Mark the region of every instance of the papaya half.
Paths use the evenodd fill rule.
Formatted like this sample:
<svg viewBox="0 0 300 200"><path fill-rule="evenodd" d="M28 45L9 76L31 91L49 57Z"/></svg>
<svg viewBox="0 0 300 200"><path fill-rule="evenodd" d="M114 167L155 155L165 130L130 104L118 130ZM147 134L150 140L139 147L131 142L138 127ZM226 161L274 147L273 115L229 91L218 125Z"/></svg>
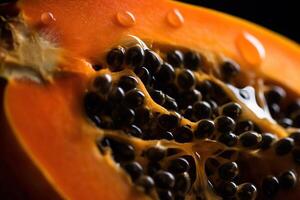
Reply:
<svg viewBox="0 0 300 200"><path fill-rule="evenodd" d="M65 1L43 0L20 0L14 3L0 4L0 157L1 199L28 200L34 199L115 200L150 199L173 200L235 199L240 200L265 199L300 199L299 167L300 161L300 80L300 50L299 45L266 29L234 17L204 8L192 6L173 1L163 0L134 1L90 0Z"/></svg>

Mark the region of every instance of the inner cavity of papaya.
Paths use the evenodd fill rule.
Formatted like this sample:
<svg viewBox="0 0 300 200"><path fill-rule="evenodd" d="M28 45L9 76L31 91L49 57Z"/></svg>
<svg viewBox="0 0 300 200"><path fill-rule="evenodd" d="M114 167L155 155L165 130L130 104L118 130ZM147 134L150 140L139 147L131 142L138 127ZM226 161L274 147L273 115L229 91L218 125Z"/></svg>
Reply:
<svg viewBox="0 0 300 200"><path fill-rule="evenodd" d="M274 198L279 191L294 188L297 184L297 166L300 162L300 130L300 100L293 92L282 86L257 74L255 76L234 61L224 57L194 51L190 49L159 44L151 44L151 49L140 40L132 43L112 47L107 53L105 63L95 63L96 75L92 78L88 91L84 94L83 103L87 119L92 125L105 130L95 142L100 154L111 157L117 166L123 169L133 186L155 199L257 199ZM278 165L279 161L286 164Z"/></svg>

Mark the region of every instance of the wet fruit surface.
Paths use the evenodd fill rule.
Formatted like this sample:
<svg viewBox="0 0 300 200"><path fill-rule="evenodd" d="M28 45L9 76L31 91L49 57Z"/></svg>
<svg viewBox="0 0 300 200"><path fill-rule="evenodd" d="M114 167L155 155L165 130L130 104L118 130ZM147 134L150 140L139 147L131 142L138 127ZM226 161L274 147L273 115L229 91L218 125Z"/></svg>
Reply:
<svg viewBox="0 0 300 200"><path fill-rule="evenodd" d="M299 163L300 155L296 146L299 140L297 132L293 133L290 137L282 138L278 129L284 130L288 132L290 127L297 127L297 113L300 108L296 99L286 100L287 93L283 87L267 82L259 88L249 82L239 82L239 77L248 73L236 63L229 60L221 61L217 64L216 69L204 62L205 58L201 53L185 49L158 45L151 49L146 48L137 43L132 46L123 46L113 47L107 54L107 69L99 70L92 80L93 84L85 95L84 102L85 111L90 122L101 129L117 130L116 134L105 134L99 138L97 142L100 154L110 155L116 164L120 164L124 171L130 178L133 186L139 188L153 198L164 199L206 199L215 198L249 200L253 199L276 198L279 192L294 187L297 182L296 167L295 163ZM280 167L271 170L274 163L279 162L283 156L289 156L290 168ZM261 90L265 93L257 102L250 96ZM263 117L257 115L253 105L263 108L265 113ZM265 167L261 170L255 167L254 161ZM258 102L265 102L267 104L258 106ZM263 125L262 120L267 120L268 125ZM244 89L245 86L251 87L253 92L248 89ZM253 175L259 171L260 176ZM249 111L255 115L250 116Z"/></svg>

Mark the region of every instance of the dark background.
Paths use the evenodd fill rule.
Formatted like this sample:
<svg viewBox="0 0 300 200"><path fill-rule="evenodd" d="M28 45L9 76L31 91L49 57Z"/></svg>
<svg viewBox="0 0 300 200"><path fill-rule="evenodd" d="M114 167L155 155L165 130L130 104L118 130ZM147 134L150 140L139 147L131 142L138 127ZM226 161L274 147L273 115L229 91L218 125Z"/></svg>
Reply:
<svg viewBox="0 0 300 200"><path fill-rule="evenodd" d="M261 25L281 34L299 43L300 43L300 6L296 4L299 3L297 0L180 0L183 2L210 8L228 13L248 20Z"/></svg>

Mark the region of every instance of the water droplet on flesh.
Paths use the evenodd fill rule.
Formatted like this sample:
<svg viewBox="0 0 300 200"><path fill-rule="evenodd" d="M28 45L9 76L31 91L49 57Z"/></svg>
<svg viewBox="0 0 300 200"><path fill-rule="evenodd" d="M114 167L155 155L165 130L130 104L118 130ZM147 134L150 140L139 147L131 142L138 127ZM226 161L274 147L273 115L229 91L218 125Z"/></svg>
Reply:
<svg viewBox="0 0 300 200"><path fill-rule="evenodd" d="M184 18L180 11L178 9L174 9L170 11L167 14L167 20L169 24L170 25L177 28L181 26L184 22Z"/></svg>
<svg viewBox="0 0 300 200"><path fill-rule="evenodd" d="M245 33L242 34L237 38L236 43L237 47L240 52L241 55L246 62L252 65L259 65L265 57L265 50L263 46L259 40L257 38L250 34L245 32Z"/></svg>
<svg viewBox="0 0 300 200"><path fill-rule="evenodd" d="M117 20L119 24L125 27L130 27L134 25L135 25L136 21L135 17L132 13L128 11L123 11L125 12L118 12L116 16Z"/></svg>
<svg viewBox="0 0 300 200"><path fill-rule="evenodd" d="M54 15L50 12L44 12L43 14L42 12L40 19L43 24L49 24L57 20L55 19Z"/></svg>

